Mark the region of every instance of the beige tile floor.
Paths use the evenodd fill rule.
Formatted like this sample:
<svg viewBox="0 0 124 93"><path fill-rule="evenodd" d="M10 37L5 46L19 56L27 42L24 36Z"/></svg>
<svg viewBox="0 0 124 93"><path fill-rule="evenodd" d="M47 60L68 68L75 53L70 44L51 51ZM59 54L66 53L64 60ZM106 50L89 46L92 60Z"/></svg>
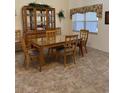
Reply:
<svg viewBox="0 0 124 93"><path fill-rule="evenodd" d="M42 68L42 72L39 72L37 68L37 64L32 63L29 69L27 71L23 66L23 53L21 52L17 52L15 58L16 62L15 83L15 89L16 93L109 93L109 54L95 49L89 48L88 47L88 52L87 54L85 53L84 57L77 55L76 64L77 65L73 64L72 60L69 57L68 62L69 62L67 67L65 69L64 67L62 58L58 58L60 59L58 61L54 61L54 60L50 58L46 58L46 61L49 63Z"/></svg>

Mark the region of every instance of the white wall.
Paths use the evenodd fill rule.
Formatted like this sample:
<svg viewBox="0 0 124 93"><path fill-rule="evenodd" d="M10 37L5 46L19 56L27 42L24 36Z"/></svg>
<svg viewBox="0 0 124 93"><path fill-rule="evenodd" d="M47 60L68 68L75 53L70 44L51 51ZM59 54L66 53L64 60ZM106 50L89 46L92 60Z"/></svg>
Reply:
<svg viewBox="0 0 124 93"><path fill-rule="evenodd" d="M56 9L56 27L61 27L62 29L62 34L66 34L67 31L68 33L69 26L68 28L69 20L69 1L67 0L36 0L36 3L43 4L47 4ZM27 5L35 0L16 0L16 10L17 14L16 19L16 24L15 25L16 29L22 29L22 25L21 20L22 22L21 17L21 10L22 6ZM65 19L60 22L58 17L57 14L62 8L64 10L65 18Z"/></svg>
<svg viewBox="0 0 124 93"><path fill-rule="evenodd" d="M105 11L109 10L109 0L69 0L69 9L78 7L87 6L95 4L99 4L103 3L103 15L102 19L99 20L99 24L98 33L97 35L93 34L91 34L89 35L88 44L89 47L91 47L107 52L109 52L109 25L105 25L104 22L105 16L104 18L105 14L104 15ZM71 20L70 23L70 28L72 28L71 25Z"/></svg>
<svg viewBox="0 0 124 93"><path fill-rule="evenodd" d="M22 18L21 13L22 6L26 5L34 1L32 0L15 0L15 4L16 14L18 16L15 16L15 29L19 29L22 30L22 23L21 16Z"/></svg>

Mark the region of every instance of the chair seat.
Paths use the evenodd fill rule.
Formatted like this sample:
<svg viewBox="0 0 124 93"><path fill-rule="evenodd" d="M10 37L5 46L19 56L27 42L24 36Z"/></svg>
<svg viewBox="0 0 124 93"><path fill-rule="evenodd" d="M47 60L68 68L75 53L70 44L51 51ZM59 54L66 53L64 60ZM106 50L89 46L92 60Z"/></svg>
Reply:
<svg viewBox="0 0 124 93"><path fill-rule="evenodd" d="M57 51L57 53L58 55L70 55L74 53L74 49L73 48L70 49L70 48L67 49L67 48L65 48L63 47L63 49L62 48L61 49ZM64 51L64 49L66 50ZM64 52L66 52L64 53Z"/></svg>
<svg viewBox="0 0 124 93"><path fill-rule="evenodd" d="M32 51L32 49L28 51L31 57L32 56L36 56L40 55L40 52L38 50L34 50L34 48Z"/></svg>
<svg viewBox="0 0 124 93"><path fill-rule="evenodd" d="M73 48L69 49L71 48L67 48L66 47L65 52L73 52L75 50Z"/></svg>

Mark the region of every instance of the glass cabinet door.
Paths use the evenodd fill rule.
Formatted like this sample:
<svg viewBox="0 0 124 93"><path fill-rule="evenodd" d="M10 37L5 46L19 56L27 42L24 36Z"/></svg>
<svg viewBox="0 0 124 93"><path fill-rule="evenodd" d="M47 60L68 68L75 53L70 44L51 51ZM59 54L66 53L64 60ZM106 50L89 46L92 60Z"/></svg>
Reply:
<svg viewBox="0 0 124 93"><path fill-rule="evenodd" d="M41 13L42 16L41 17L42 26L43 30L46 30L46 24L47 26L46 19L46 11L44 10L42 10Z"/></svg>
<svg viewBox="0 0 124 93"><path fill-rule="evenodd" d="M55 27L55 19L54 10L48 10L48 29L54 29Z"/></svg>
<svg viewBox="0 0 124 93"><path fill-rule="evenodd" d="M45 17L43 13L41 12L43 11L38 10L40 11L36 11L36 21L37 31L44 30L45 30L44 24L45 20Z"/></svg>
<svg viewBox="0 0 124 93"><path fill-rule="evenodd" d="M35 18L33 10L29 9L31 10L26 10L26 15L27 23L26 21L27 27L28 32L29 31L33 31L35 28L35 22L34 18L35 20L34 16Z"/></svg>

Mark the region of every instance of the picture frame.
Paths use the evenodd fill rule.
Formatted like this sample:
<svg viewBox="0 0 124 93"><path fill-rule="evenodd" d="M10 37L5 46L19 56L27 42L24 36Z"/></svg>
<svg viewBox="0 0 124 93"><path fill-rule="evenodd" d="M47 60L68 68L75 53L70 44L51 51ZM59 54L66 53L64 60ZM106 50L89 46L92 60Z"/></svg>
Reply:
<svg viewBox="0 0 124 93"><path fill-rule="evenodd" d="M105 24L109 24L109 11L105 11Z"/></svg>

